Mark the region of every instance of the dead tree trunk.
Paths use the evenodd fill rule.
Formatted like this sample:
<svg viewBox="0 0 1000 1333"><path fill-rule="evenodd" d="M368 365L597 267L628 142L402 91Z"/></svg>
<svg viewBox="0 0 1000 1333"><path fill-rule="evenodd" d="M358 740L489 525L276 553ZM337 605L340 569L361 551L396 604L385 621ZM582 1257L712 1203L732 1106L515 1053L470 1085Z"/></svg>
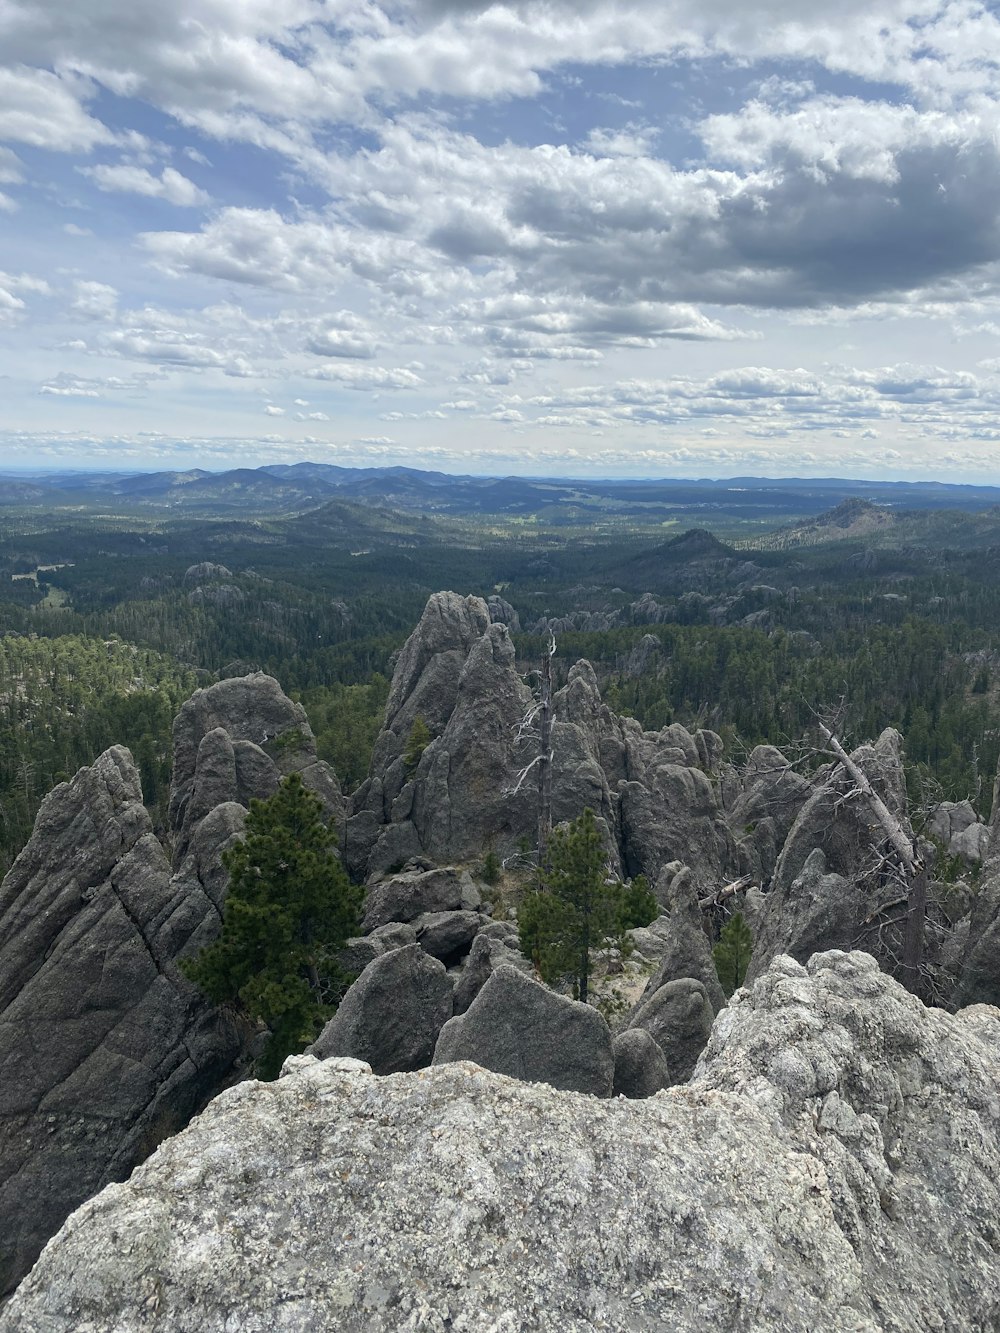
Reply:
<svg viewBox="0 0 1000 1333"><path fill-rule="evenodd" d="M555 649L555 641L553 636L542 662L540 687L538 792L539 796L538 819L538 849L539 867L543 867L552 824L552 659Z"/></svg>
<svg viewBox="0 0 1000 1333"><path fill-rule="evenodd" d="M907 837L899 820L891 813L862 770L853 760L830 729L820 721L819 729L827 750L837 758L861 794L865 796L903 868L907 887L907 910L900 978L911 992L917 992L923 949L928 881L928 870L913 840Z"/></svg>

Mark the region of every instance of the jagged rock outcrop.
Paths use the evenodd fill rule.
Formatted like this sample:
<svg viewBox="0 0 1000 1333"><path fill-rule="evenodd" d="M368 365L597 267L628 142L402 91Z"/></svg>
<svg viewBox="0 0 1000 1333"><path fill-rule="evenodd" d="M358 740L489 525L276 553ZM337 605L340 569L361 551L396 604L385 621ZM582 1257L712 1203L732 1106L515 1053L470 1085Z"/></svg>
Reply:
<svg viewBox="0 0 1000 1333"><path fill-rule="evenodd" d="M481 599L440 592L432 597L396 664L383 728L374 749L370 776L355 794L345 838L345 861L356 875L373 881L412 856L427 856L439 863L470 860L491 844L502 857L515 851L521 838L535 839L538 801L533 774L522 775L537 753L537 738L518 739L518 725L532 707L532 696L519 675L507 626L491 622L489 607ZM663 862L682 858L704 882L715 882L732 859L734 843L720 807L716 785L707 772L717 770L723 742L711 731L691 734L678 724L648 733L633 719L618 718L603 702L593 668L583 660L572 667L553 701L553 821L574 819L589 805L601 823L614 870L655 876ZM416 717L422 717L433 738L410 771L402 756Z"/></svg>
<svg viewBox="0 0 1000 1333"><path fill-rule="evenodd" d="M612 1037L606 1021L595 1009L552 992L514 967L497 967L466 1012L449 1020L442 1030L434 1052L434 1065L469 1060L493 1071L529 1081L542 1081L561 1089L587 1092L599 1097L611 1096L614 1072Z"/></svg>
<svg viewBox="0 0 1000 1333"><path fill-rule="evenodd" d="M474 939L462 972L456 983L454 998L454 1011L456 1015L464 1014L494 972L502 966L512 966L528 975L532 974L531 962L520 953L517 925L510 922L493 922L481 929Z"/></svg>
<svg viewBox="0 0 1000 1333"><path fill-rule="evenodd" d="M440 863L473 859L491 837L512 848L530 820L533 791L527 788L517 798L504 794L515 769L513 725L528 707L530 695L514 668L514 648L506 625L491 623L488 607L482 599L441 592L430 598L419 623L402 650L394 672L382 730L374 748L370 778L356 792L347 831L345 859L355 873L369 876L419 852ZM410 773L402 756L416 717L422 717L433 738Z"/></svg>
<svg viewBox="0 0 1000 1333"><path fill-rule="evenodd" d="M854 792L854 784L840 765L832 765L816 777L808 799L801 807L781 850L774 872L771 892L756 899L753 908L754 951L747 977L752 980L781 952L804 962L813 952L837 948L866 947L891 971L898 964L902 925L900 916L887 926L883 913L892 903L898 907L902 889L897 878L880 873L881 855L888 842L865 797ZM896 730L885 730L875 744L860 747L851 754L909 838L913 836L908 823L901 739Z"/></svg>
<svg viewBox="0 0 1000 1333"><path fill-rule="evenodd" d="M69 1211L112 1180L122 1179L163 1138L181 1128L206 1097L218 1090L242 1051L244 1036L229 1017L208 1005L176 969L176 958L218 931L220 897L211 873L199 874L198 857L210 841L217 866L220 836L225 841L232 827L223 819L211 840L200 827L190 847L186 874L174 878L142 802L138 773L127 750L116 746L49 795L41 807L32 836L0 890L0 1293L20 1278Z"/></svg>
<svg viewBox="0 0 1000 1333"><path fill-rule="evenodd" d="M626 678L637 679L654 669L661 659L662 652L659 640L654 635L646 635L620 660L619 669Z"/></svg>
<svg viewBox="0 0 1000 1333"><path fill-rule="evenodd" d="M153 833L130 752L115 746L44 801L32 837L0 887L0 1294L22 1274L69 1211L111 1180L121 1179L166 1136L177 1131L226 1081L245 1074L242 1063L254 1034L240 1027L229 1012L209 1005L179 971L178 960L210 943L219 931L227 881L221 854L242 832L249 800L272 794L282 773L297 771L336 808L340 789L326 765L318 763L304 714L270 678L259 673L200 690L181 709L174 726L174 769L170 803L173 866Z"/></svg>
<svg viewBox="0 0 1000 1333"><path fill-rule="evenodd" d="M970 801L966 800L958 802L943 802L936 808L927 822L925 834L941 843L949 856L960 857L969 865L976 865L984 859L988 851L990 836L990 828L979 821Z"/></svg>
<svg viewBox="0 0 1000 1333"><path fill-rule="evenodd" d="M799 813L812 791L809 780L790 766L785 756L774 746L754 747L742 772L730 769L723 774L723 784L727 821L736 840L737 867L741 875L749 875L758 886L769 883L782 848Z"/></svg>
<svg viewBox="0 0 1000 1333"><path fill-rule="evenodd" d="M417 1070L430 1064L440 1032L453 1013L453 986L442 962L432 957L416 943L384 953L369 964L345 994L337 1010L309 1050L318 1057L350 1057L366 1061L378 1075Z"/></svg>
<svg viewBox="0 0 1000 1333"><path fill-rule="evenodd" d="M488 598L487 605L492 623L504 623L512 633L520 632L521 627L519 614L510 603L498 595L493 595Z"/></svg>
<svg viewBox="0 0 1000 1333"><path fill-rule="evenodd" d="M177 832L174 853L175 867L185 855L191 830L209 809L229 800L247 806L251 798L272 795L281 777L296 772L323 802L328 816L341 826L346 812L338 781L329 766L316 758L315 740L302 706L289 700L275 679L257 671L251 675L223 680L196 692L182 707L174 721L170 819Z"/></svg>
<svg viewBox="0 0 1000 1333"><path fill-rule="evenodd" d="M206 580L233 578L233 574L227 567L221 564L206 561L190 566L185 572L183 579L186 584L200 583Z"/></svg>
<svg viewBox="0 0 1000 1333"><path fill-rule="evenodd" d="M783 958L723 1012L691 1083L642 1101L602 1100L508 1079L464 1063L378 1080L357 1062L292 1059L276 1084L245 1083L226 1092L122 1185L113 1186L76 1213L0 1317L0 1333L79 1333L100 1329L170 1329L172 1333L223 1333L224 1329L336 1328L349 1333L444 1327L571 1333L598 1328L680 1333L743 1328L759 1333L913 1333L917 1329L988 1330L1000 1322L1000 1013L980 1006L954 1016L925 1008L861 954L813 957L807 969Z"/></svg>
<svg viewBox="0 0 1000 1333"><path fill-rule="evenodd" d="M246 600L244 592L238 585L230 583L217 583L206 586L198 586L188 593L188 602L193 606L199 606L208 605L227 608L232 608L242 605Z"/></svg>
<svg viewBox="0 0 1000 1333"><path fill-rule="evenodd" d="M640 1007L667 983L688 978L698 981L703 987L714 1016L724 1007L726 1000L720 984L709 938L705 930L705 917L699 905L693 878L687 867L667 865L657 883L657 896L669 914L663 924L658 924L658 931L663 941L658 963L645 988Z"/></svg>

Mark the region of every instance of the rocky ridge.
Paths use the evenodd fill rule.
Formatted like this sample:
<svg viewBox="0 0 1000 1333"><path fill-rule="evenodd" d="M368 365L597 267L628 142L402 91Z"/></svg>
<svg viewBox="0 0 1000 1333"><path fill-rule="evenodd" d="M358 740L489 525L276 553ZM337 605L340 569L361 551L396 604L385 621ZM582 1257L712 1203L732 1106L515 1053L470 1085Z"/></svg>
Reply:
<svg viewBox="0 0 1000 1333"><path fill-rule="evenodd" d="M925 1009L864 954L816 955L806 968L783 956L723 1011L690 1083L642 1101L608 1100L512 1080L463 1062L377 1079L358 1061L294 1057L277 1084L244 1083L224 1093L124 1183L111 1186L72 1216L0 1317L0 1333L90 1333L158 1329L179 1333L337 1328L347 1333L490 1328L504 1333L742 1329L759 1333L912 1333L916 1329L987 1330L1000 1321L1000 1013L981 1006L953 1015Z"/></svg>

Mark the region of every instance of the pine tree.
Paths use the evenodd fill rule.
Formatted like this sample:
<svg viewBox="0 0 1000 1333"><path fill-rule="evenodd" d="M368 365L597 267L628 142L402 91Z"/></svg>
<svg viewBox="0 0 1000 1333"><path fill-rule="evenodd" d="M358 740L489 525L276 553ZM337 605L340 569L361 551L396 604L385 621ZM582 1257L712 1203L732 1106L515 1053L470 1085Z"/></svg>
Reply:
<svg viewBox="0 0 1000 1333"><path fill-rule="evenodd" d="M717 973L724 992L728 998L743 984L753 948L752 935L742 915L736 912L721 930L718 943L714 946L713 953Z"/></svg>
<svg viewBox="0 0 1000 1333"><path fill-rule="evenodd" d="M417 714L414 719L404 752L403 757L404 765L408 774L412 774L419 764L422 755L432 738L428 727L422 715Z"/></svg>
<svg viewBox="0 0 1000 1333"><path fill-rule="evenodd" d="M320 800L294 774L284 779L271 799L252 801L245 827L245 838L226 851L222 859L231 876L219 938L182 967L186 974L215 1002L236 1002L249 1018L265 1023L272 1034L258 1070L263 1077L275 1077L286 1055L298 1052L315 1037L335 1009L347 980L334 961L334 955L356 928L362 890L351 884L333 849L336 836L324 820Z"/></svg>
<svg viewBox="0 0 1000 1333"><path fill-rule="evenodd" d="M587 808L577 820L555 829L549 841L547 863L541 873L541 888L527 897L517 913L522 952L531 958L546 983L570 979L581 1002L587 1002L592 951L614 944L622 947L626 929L647 924L656 917L659 908L643 876L628 885L607 878L605 853L593 812Z"/></svg>

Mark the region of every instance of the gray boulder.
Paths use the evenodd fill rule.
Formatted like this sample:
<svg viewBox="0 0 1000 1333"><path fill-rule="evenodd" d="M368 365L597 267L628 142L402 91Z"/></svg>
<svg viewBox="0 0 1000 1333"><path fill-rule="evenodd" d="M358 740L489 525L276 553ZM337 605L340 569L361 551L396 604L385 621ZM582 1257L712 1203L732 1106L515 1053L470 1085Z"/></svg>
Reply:
<svg viewBox="0 0 1000 1333"><path fill-rule="evenodd" d="M556 994L513 967L503 965L494 971L465 1013L450 1020L443 1028L434 1052L434 1065L467 1059L498 1073L525 1080L547 1082L554 1087L610 1097L614 1071L611 1034L605 1019L594 1009Z"/></svg>
<svg viewBox="0 0 1000 1333"><path fill-rule="evenodd" d="M668 1086L671 1080L668 1064L662 1050L652 1036L643 1028L632 1028L618 1034L613 1039L614 1072L613 1095L636 1099L646 1098Z"/></svg>
<svg viewBox="0 0 1000 1333"><path fill-rule="evenodd" d="M367 933L390 922L412 922L425 914L457 911L461 908L463 887L459 872L449 867L426 871L409 871L398 874L370 886L366 893L362 929Z"/></svg>
<svg viewBox="0 0 1000 1333"><path fill-rule="evenodd" d="M346 993L338 1009L309 1050L320 1058L345 1056L365 1061L377 1074L388 1074L419 1069L430 1064L441 1028L452 1016L452 984L442 963L428 955L419 945L411 945L383 954L370 963Z"/></svg>
<svg viewBox="0 0 1000 1333"><path fill-rule="evenodd" d="M631 1017L628 1026L645 1030L659 1046L667 1063L671 1084L687 1082L712 1031L714 1017L713 1010L704 986L701 982L692 978L683 978L668 982L657 989L649 999L642 1001Z"/></svg>
<svg viewBox="0 0 1000 1333"><path fill-rule="evenodd" d="M489 1328L520 1333L577 1333L597 1329L684 1333L743 1329L757 1333L907 1333L927 1329L984 1332L1000 1324L997 1219L1000 1215L1000 1015L982 1006L955 1015L926 1009L862 955L813 958L808 970L783 959L722 1013L692 1083L642 1101L596 1100L457 1063L380 1080L356 1062L293 1057L280 1081L230 1088L123 1184L109 1189L75 1214L0 1316L0 1333L63 1333L159 1326L177 1333L335 1328L343 1333L388 1333L405 1328Z"/></svg>
<svg viewBox="0 0 1000 1333"><path fill-rule="evenodd" d="M373 930L367 938L380 944L382 952L387 952L416 943L416 931L412 925L405 923L392 921Z"/></svg>
<svg viewBox="0 0 1000 1333"><path fill-rule="evenodd" d="M492 923L479 932L474 939L464 967L455 987L454 1010L456 1015L464 1014L492 975L501 966L512 966L528 975L532 973L531 963L520 953L517 928L509 923Z"/></svg>
<svg viewBox="0 0 1000 1333"><path fill-rule="evenodd" d="M336 952L335 961L344 973L355 979L362 973L367 966L386 951L385 945L376 935L348 939L343 947Z"/></svg>
<svg viewBox="0 0 1000 1333"><path fill-rule="evenodd" d="M467 911L448 911L424 914L414 922L418 943L429 954L445 963L446 967L453 965L468 954L477 933L488 920L477 912Z"/></svg>

